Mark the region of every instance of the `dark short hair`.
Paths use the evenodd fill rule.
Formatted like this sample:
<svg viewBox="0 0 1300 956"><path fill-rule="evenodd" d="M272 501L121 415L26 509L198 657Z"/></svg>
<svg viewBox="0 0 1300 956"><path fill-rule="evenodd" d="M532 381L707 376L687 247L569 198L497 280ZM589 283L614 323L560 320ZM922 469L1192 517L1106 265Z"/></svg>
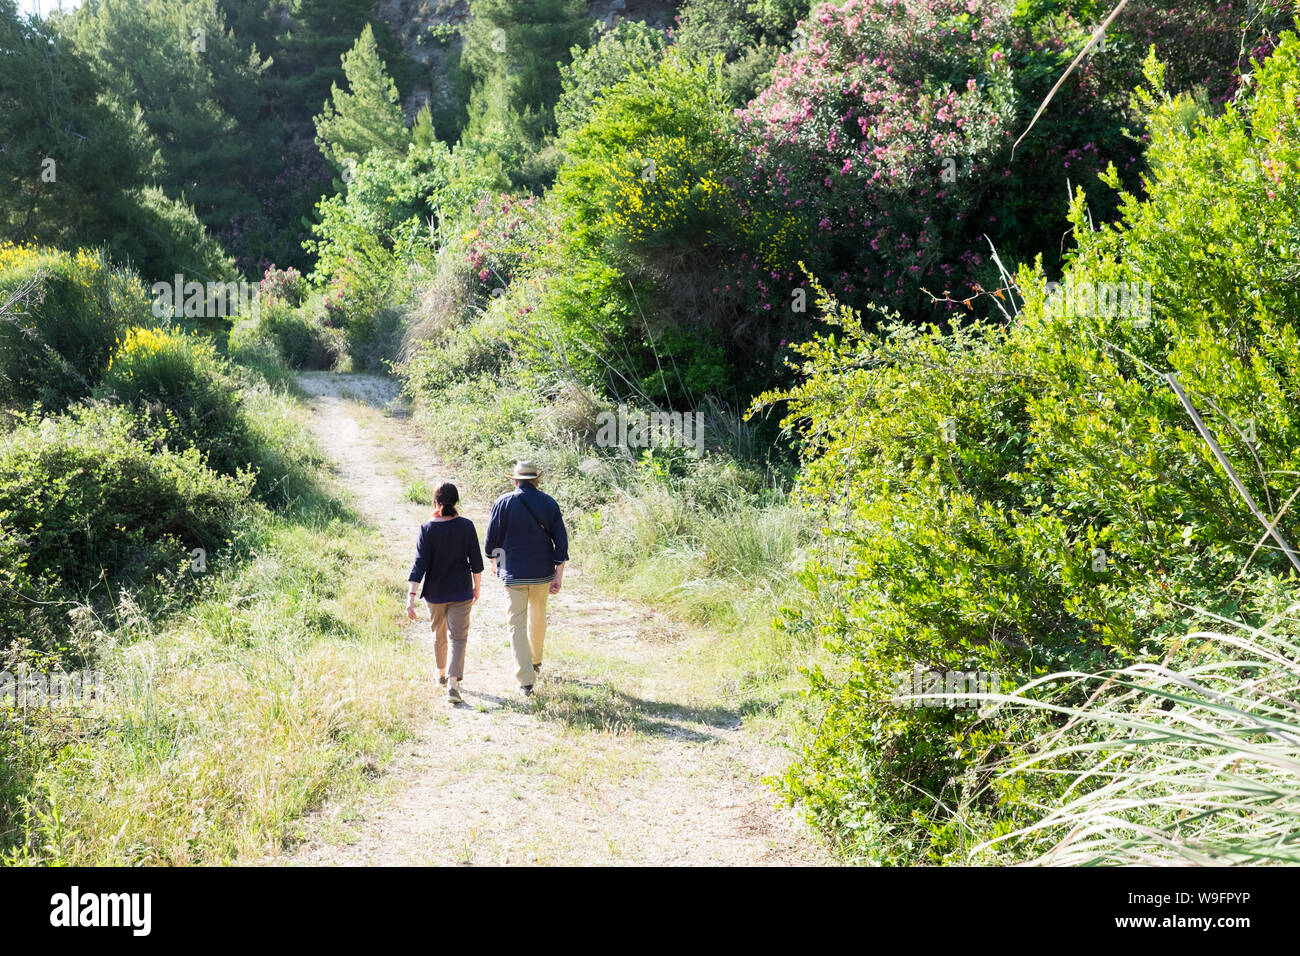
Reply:
<svg viewBox="0 0 1300 956"><path fill-rule="evenodd" d="M455 485L450 483L443 483L437 489L434 496L435 503L441 506L444 517L456 517L458 513L455 507L459 500L459 494Z"/></svg>

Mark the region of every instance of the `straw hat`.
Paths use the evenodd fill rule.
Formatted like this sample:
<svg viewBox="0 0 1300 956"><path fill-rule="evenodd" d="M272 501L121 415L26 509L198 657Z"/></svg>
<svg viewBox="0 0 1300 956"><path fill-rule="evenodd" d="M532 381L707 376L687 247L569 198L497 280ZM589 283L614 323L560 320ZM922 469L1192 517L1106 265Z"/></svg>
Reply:
<svg viewBox="0 0 1300 956"><path fill-rule="evenodd" d="M524 460L516 463L513 472L508 476L517 480L535 479L539 477L541 473L535 463L531 461Z"/></svg>

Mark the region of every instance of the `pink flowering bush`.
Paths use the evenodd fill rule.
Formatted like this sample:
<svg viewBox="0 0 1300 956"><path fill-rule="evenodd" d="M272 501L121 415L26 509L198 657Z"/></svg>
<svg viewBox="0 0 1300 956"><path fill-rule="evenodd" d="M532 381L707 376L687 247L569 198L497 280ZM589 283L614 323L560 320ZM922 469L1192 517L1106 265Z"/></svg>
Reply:
<svg viewBox="0 0 1300 956"><path fill-rule="evenodd" d="M928 284L941 290L976 276L986 257L965 240L984 225L976 222L986 193L1004 170L1003 161L1019 112L1012 76L1001 51L1011 45L1013 26L1006 4L994 0L853 0L817 7L804 27L808 45L781 58L774 81L740 116L741 131L751 153L747 179L736 184L753 215L759 258L738 269L737 283L752 283L760 310L771 293L765 282L774 272L787 282L800 260L840 294L920 307L919 288ZM774 209L779 225L764 221L763 208Z"/></svg>
<svg viewBox="0 0 1300 956"><path fill-rule="evenodd" d="M850 0L816 6L802 28L806 40L779 61L772 83L738 116L750 163L734 184L745 206L754 256L735 262L723 288L740 288L752 312L786 308L800 260L836 294L858 306L876 302L914 318L934 317L936 295L951 310L994 277L990 241L1008 264L1043 253L1050 272L1059 262L1071 189L1096 186L1096 177L1113 162L1127 188L1139 188L1143 148L1125 132L1136 123L1130 95L1151 42L1167 61L1172 84L1200 82L1221 96L1232 87L1248 0L1231 0L1208 12L1169 0L1134 0L1112 27L1106 44L1069 77L1031 133L1011 152L1042 100L1113 5L1097 0ZM1097 220L1111 219L1114 208L1101 201L1092 208Z"/></svg>
<svg viewBox="0 0 1300 956"><path fill-rule="evenodd" d="M528 262L532 254L530 250L536 241L536 199L532 197L520 198L503 193L482 197L477 203L470 218L471 226L462 238L465 244L464 258L476 281L473 291L479 308L495 292L499 295L506 287L517 270Z"/></svg>
<svg viewBox="0 0 1300 956"><path fill-rule="evenodd" d="M520 198L494 190L479 196L458 221L446 227L444 244L436 257L430 276L418 284L416 301L408 311L400 355L405 364L403 375L424 390L437 390L465 379L498 372L509 353L500 322L505 310L519 307L506 295L523 270L532 266L548 231L547 220L534 197Z"/></svg>
<svg viewBox="0 0 1300 956"><path fill-rule="evenodd" d="M259 295L262 300L280 299L294 306L300 305L308 289L308 284L298 269L291 266L282 270L273 265L266 269L259 286Z"/></svg>

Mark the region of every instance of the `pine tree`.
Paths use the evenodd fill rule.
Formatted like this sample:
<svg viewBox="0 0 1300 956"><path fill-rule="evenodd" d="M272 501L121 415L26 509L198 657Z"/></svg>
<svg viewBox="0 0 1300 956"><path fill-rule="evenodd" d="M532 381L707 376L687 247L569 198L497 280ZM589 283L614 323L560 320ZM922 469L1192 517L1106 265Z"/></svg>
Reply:
<svg viewBox="0 0 1300 956"><path fill-rule="evenodd" d="M560 64L569 62L571 48L591 41L591 27L583 0L471 0L472 19L465 31L463 63L473 80L469 106L469 121L462 136L464 142L481 153L495 152L506 163L516 181L538 188L544 186L549 172L528 169L555 131L554 107L561 91Z"/></svg>
<svg viewBox="0 0 1300 956"><path fill-rule="evenodd" d="M146 130L133 115L120 112L100 102L92 72L66 39L43 20L21 16L13 0L0 0L0 238L62 245L103 241L110 226L105 220L105 201L121 189L143 185L155 170L152 144Z"/></svg>
<svg viewBox="0 0 1300 956"><path fill-rule="evenodd" d="M411 131L412 142L423 150L431 147L436 140L436 135L432 120L432 112L430 106L426 104L419 111Z"/></svg>
<svg viewBox="0 0 1300 956"><path fill-rule="evenodd" d="M242 229L236 226L261 216L262 185L274 179L280 155L264 146L276 133L269 127L261 81L267 63L233 36L213 0L87 0L63 26L87 61L106 100L125 116L139 110L160 151L162 167L156 182L171 199L191 205L208 228L237 241Z"/></svg>
<svg viewBox="0 0 1300 956"><path fill-rule="evenodd" d="M370 26L381 58L401 95L408 95L420 80L420 69L403 51L385 20L371 20L375 0L291 0L289 7L291 17L287 27L276 26L277 47L265 49L275 57L273 72L279 81L280 113L290 122L300 118L309 123L329 97L332 86L342 82L341 59L365 27ZM267 14L277 25L282 23L284 0L226 0L238 5L261 4L268 6Z"/></svg>
<svg viewBox="0 0 1300 956"><path fill-rule="evenodd" d="M0 238L60 247L105 246L114 261L133 264L149 282L182 271L200 278L225 279L233 276L231 264L188 206L168 197L151 183L164 172L163 160L139 108L115 109L109 97L102 97L90 66L69 40L43 20L20 18L13 0L0 0Z"/></svg>
<svg viewBox="0 0 1300 956"><path fill-rule="evenodd" d="M351 50L342 56L342 65L348 88L347 92L334 85L323 112L315 118L317 141L323 154L341 171L350 161L356 163L373 150L381 150L398 158L404 157L411 140L399 102L398 90L379 54L371 26L367 24Z"/></svg>

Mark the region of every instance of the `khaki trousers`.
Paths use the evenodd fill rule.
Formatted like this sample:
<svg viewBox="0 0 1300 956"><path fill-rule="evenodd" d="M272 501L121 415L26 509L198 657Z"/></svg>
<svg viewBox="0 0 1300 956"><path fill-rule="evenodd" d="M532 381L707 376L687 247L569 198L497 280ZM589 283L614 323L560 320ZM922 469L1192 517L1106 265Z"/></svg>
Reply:
<svg viewBox="0 0 1300 956"><path fill-rule="evenodd" d="M439 671L447 670L448 676L459 680L463 679L467 640L470 624L470 610L473 603L471 599L463 602L428 604L431 617L431 628L435 636L435 656ZM448 633L450 629L451 659L448 667Z"/></svg>
<svg viewBox="0 0 1300 956"><path fill-rule="evenodd" d="M509 600L509 624L512 645L517 665L517 678L521 686L531 686L535 680L534 665L542 663L546 624L546 610L550 581L531 585L511 585L506 587Z"/></svg>

